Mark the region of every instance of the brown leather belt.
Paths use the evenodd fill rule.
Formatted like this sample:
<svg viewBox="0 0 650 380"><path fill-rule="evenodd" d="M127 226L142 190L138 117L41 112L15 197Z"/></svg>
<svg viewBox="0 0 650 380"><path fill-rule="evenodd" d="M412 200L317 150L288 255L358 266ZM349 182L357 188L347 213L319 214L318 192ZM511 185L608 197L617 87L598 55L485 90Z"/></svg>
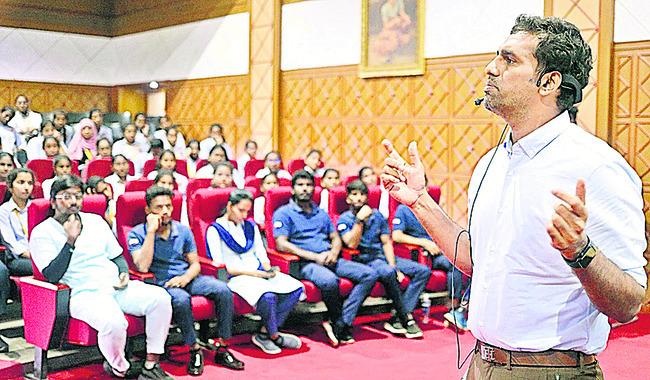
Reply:
<svg viewBox="0 0 650 380"><path fill-rule="evenodd" d="M578 367L584 365L588 365L596 362L596 356L592 354L585 354L581 352L573 351L550 350L539 352L531 352L511 351L503 349L478 341L477 340L476 350L480 355L482 360L491 363L509 366L555 367Z"/></svg>

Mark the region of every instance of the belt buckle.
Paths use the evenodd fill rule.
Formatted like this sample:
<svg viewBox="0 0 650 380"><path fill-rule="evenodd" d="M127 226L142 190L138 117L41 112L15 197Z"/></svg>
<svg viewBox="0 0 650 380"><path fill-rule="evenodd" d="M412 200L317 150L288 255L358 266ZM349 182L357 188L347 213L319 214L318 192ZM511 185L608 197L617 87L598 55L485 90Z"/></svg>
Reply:
<svg viewBox="0 0 650 380"><path fill-rule="evenodd" d="M489 346L484 345L480 345L480 352L481 358L485 361L491 362L495 362L495 358L494 354L495 352L494 348Z"/></svg>

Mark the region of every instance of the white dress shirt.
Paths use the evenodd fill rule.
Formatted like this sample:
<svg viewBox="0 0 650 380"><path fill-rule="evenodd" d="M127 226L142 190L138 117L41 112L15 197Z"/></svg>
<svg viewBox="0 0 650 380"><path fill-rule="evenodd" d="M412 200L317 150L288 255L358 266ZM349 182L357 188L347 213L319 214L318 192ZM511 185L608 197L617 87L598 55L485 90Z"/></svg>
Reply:
<svg viewBox="0 0 650 380"><path fill-rule="evenodd" d="M287 171L283 169L280 169L276 174L277 178L282 178L290 180L292 179L292 175ZM254 175L258 178L264 178L266 175L270 174L270 169L266 167L265 167L261 169Z"/></svg>
<svg viewBox="0 0 650 380"><path fill-rule="evenodd" d="M623 158L604 142L569 121L569 113L565 112L512 145L509 135L505 142L488 152L479 162L472 176L469 188L469 211L477 201L471 217L472 254L474 263L468 325L477 339L505 349L525 351L541 351L549 349L574 350L589 354L601 352L605 347L610 329L607 316L598 311L588 297L579 279L552 245L546 228L560 200L550 193L554 188L575 195L576 181L582 177L586 182L586 205L589 216L585 231L595 245L614 263L644 287L647 281L643 268L646 262L643 256L646 245L641 182L638 176ZM479 190L478 184L486 171L485 179ZM497 153L488 167L495 148Z"/></svg>
<svg viewBox="0 0 650 380"><path fill-rule="evenodd" d="M14 116L9 122L8 125L14 128L18 132L22 134L28 134L35 130L40 130L43 119L41 114L28 109L28 112L26 116L21 113L17 111Z"/></svg>
<svg viewBox="0 0 650 380"><path fill-rule="evenodd" d="M24 148L26 145L23 137L13 128L11 126L0 123L0 131L1 151L9 153L14 154L17 149Z"/></svg>
<svg viewBox="0 0 650 380"><path fill-rule="evenodd" d="M196 173L194 178L214 178L214 170L211 164L207 164L199 169ZM244 188L245 182L244 178L240 171L236 169L233 169L232 176L233 181L234 185L238 188Z"/></svg>
<svg viewBox="0 0 650 380"><path fill-rule="evenodd" d="M28 209L30 201L27 202L26 206L21 210L11 197L9 200L0 206L0 227L2 227L2 235L6 244L11 252L17 257L24 252L29 250L27 231L28 227Z"/></svg>
<svg viewBox="0 0 650 380"><path fill-rule="evenodd" d="M208 160L207 159L213 147L217 145L216 140L213 138L209 137L199 142L200 147L199 158ZM228 160L234 159L234 155L231 147L225 142L221 144L226 152Z"/></svg>

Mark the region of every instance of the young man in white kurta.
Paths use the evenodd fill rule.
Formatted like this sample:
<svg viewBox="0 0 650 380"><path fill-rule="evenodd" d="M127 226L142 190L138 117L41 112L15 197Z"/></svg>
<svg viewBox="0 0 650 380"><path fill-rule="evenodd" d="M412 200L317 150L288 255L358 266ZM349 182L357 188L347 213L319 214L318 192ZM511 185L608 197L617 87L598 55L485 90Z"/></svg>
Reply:
<svg viewBox="0 0 650 380"><path fill-rule="evenodd" d="M59 189L51 202L56 214L35 227L30 236L30 249L35 265L47 277L48 267L61 255L69 254L68 264L59 280L71 288L70 305L70 316L85 322L98 331L98 347L112 368L123 374L129 369L130 365L125 356L125 348L128 324L123 313L146 317L147 354L162 354L170 325L172 310L170 296L161 288L138 281L128 281L128 271L126 276L120 275L116 261L122 254L122 248L101 216L88 213L79 212L82 201L81 181L75 177L65 176L53 183L53 190ZM80 218L81 230L77 238L72 242L69 234L64 226L76 215Z"/></svg>

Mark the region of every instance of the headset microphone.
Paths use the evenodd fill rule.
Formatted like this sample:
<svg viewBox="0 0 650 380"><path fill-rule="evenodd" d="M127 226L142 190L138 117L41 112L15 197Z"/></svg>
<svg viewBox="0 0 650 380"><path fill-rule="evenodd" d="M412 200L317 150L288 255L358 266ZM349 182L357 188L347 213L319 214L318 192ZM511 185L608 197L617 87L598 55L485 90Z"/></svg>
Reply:
<svg viewBox="0 0 650 380"><path fill-rule="evenodd" d="M482 98L478 98L474 100L474 105L476 106L480 106L482 102L483 102L485 98L481 97Z"/></svg>

